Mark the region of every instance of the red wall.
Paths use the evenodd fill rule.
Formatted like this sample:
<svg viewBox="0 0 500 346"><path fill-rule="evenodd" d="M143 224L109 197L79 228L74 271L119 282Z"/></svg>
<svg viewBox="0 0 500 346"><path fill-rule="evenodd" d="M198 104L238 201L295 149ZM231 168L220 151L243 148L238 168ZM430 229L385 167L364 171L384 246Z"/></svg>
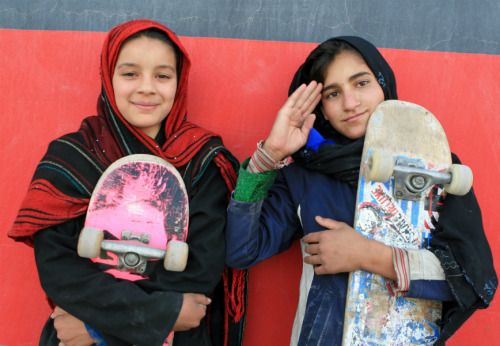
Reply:
<svg viewBox="0 0 500 346"><path fill-rule="evenodd" d="M104 33L0 30L0 64L2 68L0 113L2 118L0 129L0 182L2 189L0 227L4 234L0 239L0 272L4 278L0 291L0 345L36 345L42 327L50 312L37 278L32 249L8 239L6 233L13 221L35 167L43 154L50 139L77 129L82 118L95 113L95 105L99 91L98 60ZM423 105L439 118L449 137L450 146L474 172L474 187L482 208L486 232L498 265L500 250L499 220L495 216L499 190L493 183L500 167L500 118L496 113L498 108L500 56L381 49L383 54L394 68L397 78L400 99ZM266 135L279 108L286 98L289 83L296 69L315 44L273 42L185 37L183 41L191 55L193 67L190 79L189 119L222 135L226 144L241 161L251 154L257 141ZM287 345L296 307L301 263L299 248L296 243L290 250L254 267L250 272L249 305L244 345ZM478 312L451 338L450 345L490 344L492 340L500 340L500 333L496 328L500 310L496 298L491 308Z"/></svg>

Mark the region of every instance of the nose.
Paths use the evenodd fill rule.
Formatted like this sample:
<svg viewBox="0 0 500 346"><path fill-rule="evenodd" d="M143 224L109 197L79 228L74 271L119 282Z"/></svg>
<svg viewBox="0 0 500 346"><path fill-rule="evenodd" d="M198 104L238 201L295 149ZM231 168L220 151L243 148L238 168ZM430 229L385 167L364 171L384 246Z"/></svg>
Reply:
<svg viewBox="0 0 500 346"><path fill-rule="evenodd" d="M139 93L148 94L155 93L155 88L154 77L145 75L144 74L141 78L138 90Z"/></svg>
<svg viewBox="0 0 500 346"><path fill-rule="evenodd" d="M352 110L354 109L360 104L358 96L354 91L344 91L343 96L343 101L344 109L348 110Z"/></svg>

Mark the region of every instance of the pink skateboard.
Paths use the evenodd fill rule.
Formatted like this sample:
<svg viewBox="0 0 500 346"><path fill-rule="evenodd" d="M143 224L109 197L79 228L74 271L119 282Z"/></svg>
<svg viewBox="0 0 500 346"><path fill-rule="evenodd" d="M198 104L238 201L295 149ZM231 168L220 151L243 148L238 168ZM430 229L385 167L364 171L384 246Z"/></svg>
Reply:
<svg viewBox="0 0 500 346"><path fill-rule="evenodd" d="M171 271L183 271L186 265L188 253L186 241L188 229L188 199L184 183L176 168L164 160L152 155L138 154L121 158L108 167L99 180L93 192L88 209L84 227L80 235L78 246L78 253L81 257L90 258L96 263L100 263L104 270L116 277L133 281L146 278L145 273L149 261L163 260L164 268Z"/></svg>
<svg viewBox="0 0 500 346"><path fill-rule="evenodd" d="M188 229L189 213L188 197L182 178L174 166L162 159L152 155L138 154L121 158L108 167L99 180L93 192L88 209L84 227L80 234L78 245L78 253L81 257L90 258L101 265L105 271L119 278L133 281L147 278L146 271L149 261L163 260L164 269L172 271L183 271L187 263L188 249L186 242ZM172 331L163 345L172 345L174 333Z"/></svg>

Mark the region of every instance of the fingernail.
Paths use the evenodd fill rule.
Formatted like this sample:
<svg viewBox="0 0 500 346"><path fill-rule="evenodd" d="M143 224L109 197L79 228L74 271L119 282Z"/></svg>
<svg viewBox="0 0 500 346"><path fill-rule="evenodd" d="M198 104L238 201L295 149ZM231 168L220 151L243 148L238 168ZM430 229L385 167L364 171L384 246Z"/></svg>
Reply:
<svg viewBox="0 0 500 346"><path fill-rule="evenodd" d="M212 301L210 298L206 298L208 299L208 303L209 305Z"/></svg>

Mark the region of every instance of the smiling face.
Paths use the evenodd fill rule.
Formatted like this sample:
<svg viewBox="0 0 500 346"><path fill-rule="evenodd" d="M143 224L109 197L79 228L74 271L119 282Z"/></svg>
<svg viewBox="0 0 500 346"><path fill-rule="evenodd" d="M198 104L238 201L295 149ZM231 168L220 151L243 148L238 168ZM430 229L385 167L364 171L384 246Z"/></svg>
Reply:
<svg viewBox="0 0 500 346"><path fill-rule="evenodd" d="M128 41L122 46L117 59L112 81L116 103L119 111L128 122L152 138L156 137L161 127L163 120L167 117L173 106L177 87L176 55L174 49L169 45L157 39L142 36Z"/></svg>
<svg viewBox="0 0 500 346"><path fill-rule="evenodd" d="M384 94L382 88L375 77L373 73L361 56L353 52L346 50L337 55L326 69L321 108L325 117L337 131L346 137L352 139L356 139L365 135L367 125L369 118L378 104L384 100Z"/></svg>

